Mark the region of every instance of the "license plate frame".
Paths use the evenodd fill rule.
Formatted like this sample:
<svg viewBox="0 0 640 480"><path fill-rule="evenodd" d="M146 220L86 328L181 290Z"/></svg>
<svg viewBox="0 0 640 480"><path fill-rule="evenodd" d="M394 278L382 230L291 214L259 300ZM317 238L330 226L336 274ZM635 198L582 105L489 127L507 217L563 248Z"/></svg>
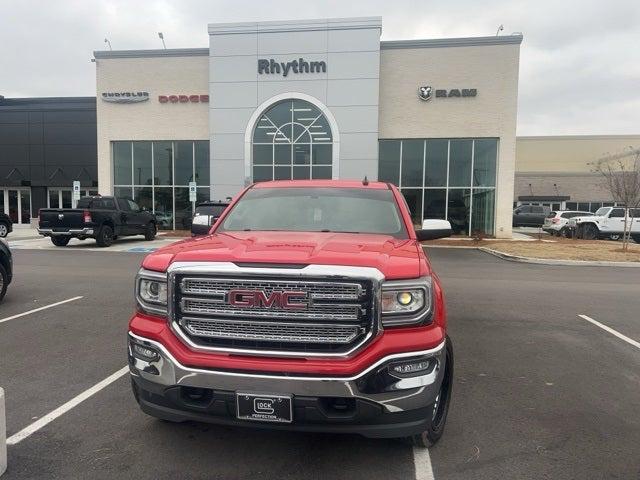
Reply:
<svg viewBox="0 0 640 480"><path fill-rule="evenodd" d="M293 422L293 395L289 394L280 394L249 392L236 392L236 418L240 420L246 420L259 422L282 423L289 424Z"/></svg>

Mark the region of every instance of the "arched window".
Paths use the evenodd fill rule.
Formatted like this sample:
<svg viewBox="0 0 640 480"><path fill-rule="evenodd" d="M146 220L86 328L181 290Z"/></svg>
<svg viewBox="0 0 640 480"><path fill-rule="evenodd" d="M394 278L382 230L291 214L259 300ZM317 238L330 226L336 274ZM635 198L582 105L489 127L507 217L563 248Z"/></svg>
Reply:
<svg viewBox="0 0 640 480"><path fill-rule="evenodd" d="M333 138L330 126L325 116L315 105L302 100L292 99L277 103L264 112L258 119L253 135L252 177L254 181L293 179L332 179L332 160Z"/></svg>

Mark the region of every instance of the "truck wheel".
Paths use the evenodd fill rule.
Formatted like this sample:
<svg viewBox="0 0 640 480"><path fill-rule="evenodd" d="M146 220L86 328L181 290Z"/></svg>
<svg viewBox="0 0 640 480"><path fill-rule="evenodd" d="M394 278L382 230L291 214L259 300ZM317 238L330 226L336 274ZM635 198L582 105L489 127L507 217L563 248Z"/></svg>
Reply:
<svg viewBox="0 0 640 480"><path fill-rule="evenodd" d="M596 226L592 224L587 224L583 226L582 238L588 240L594 240L598 238L599 231L598 230Z"/></svg>
<svg viewBox="0 0 640 480"><path fill-rule="evenodd" d="M96 240L98 247L108 247L113 243L114 237L113 229L108 225L103 225L100 229L97 236Z"/></svg>
<svg viewBox="0 0 640 480"><path fill-rule="evenodd" d="M0 302L2 301L5 295L7 289L8 281L8 276L6 270L3 265L0 264Z"/></svg>
<svg viewBox="0 0 640 480"><path fill-rule="evenodd" d="M421 433L408 437L409 442L415 447L428 448L434 445L443 435L450 404L452 390L454 362L453 349L451 340L447 336L446 343L446 353L445 370L440 390L433 405L431 423L428 429Z"/></svg>
<svg viewBox="0 0 640 480"><path fill-rule="evenodd" d="M151 222L147 225L144 236L145 240L149 241L154 240L154 239L156 235L157 231L155 223Z"/></svg>
<svg viewBox="0 0 640 480"><path fill-rule="evenodd" d="M559 236L562 237L567 238L571 238L571 234L570 230L566 227L563 227L559 232Z"/></svg>
<svg viewBox="0 0 640 480"><path fill-rule="evenodd" d="M56 246L61 247L67 246L71 238L70 236L52 236L51 239L52 243Z"/></svg>
<svg viewBox="0 0 640 480"><path fill-rule="evenodd" d="M0 222L0 237L4 238L5 237L8 235L8 225L4 222Z"/></svg>

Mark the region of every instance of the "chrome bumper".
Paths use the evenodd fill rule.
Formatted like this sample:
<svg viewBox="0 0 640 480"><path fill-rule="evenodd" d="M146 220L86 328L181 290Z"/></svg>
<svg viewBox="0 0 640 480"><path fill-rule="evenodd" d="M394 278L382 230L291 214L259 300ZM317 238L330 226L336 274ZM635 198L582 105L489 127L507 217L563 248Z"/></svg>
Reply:
<svg viewBox="0 0 640 480"><path fill-rule="evenodd" d="M432 404L438 394L444 373L444 364L446 356L445 342L430 350L407 352L386 356L355 376L349 377L318 377L243 373L192 368L181 365L166 349L162 344L139 336L129 332L128 352L131 375L146 380L147 384L153 384L156 393L161 395L167 387L176 386L194 387L233 391L250 391L291 394L302 396L359 398L379 404L388 413L399 412L423 408ZM395 383L387 386L382 393L366 393L360 390L367 376L372 375L388 362L417 358L436 358L436 365L428 374L398 379ZM154 348L158 354L158 359L151 361L146 361L133 356L132 341Z"/></svg>
<svg viewBox="0 0 640 480"><path fill-rule="evenodd" d="M47 236L90 236L94 234L94 229L92 228L74 229L70 229L66 231L54 231L53 229L39 228L37 230L40 235Z"/></svg>

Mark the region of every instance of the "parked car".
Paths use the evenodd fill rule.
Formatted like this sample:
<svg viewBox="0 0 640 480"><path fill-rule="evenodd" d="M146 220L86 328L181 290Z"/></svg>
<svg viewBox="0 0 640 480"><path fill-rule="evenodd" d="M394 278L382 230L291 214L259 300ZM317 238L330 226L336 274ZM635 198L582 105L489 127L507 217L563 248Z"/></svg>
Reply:
<svg viewBox="0 0 640 480"><path fill-rule="evenodd" d="M89 238L95 238L99 247L106 247L112 244L119 236L144 235L146 240L153 240L157 232L157 220L153 214L140 208L136 203L128 199L119 198L108 196L92 196L79 199L76 209L41 209L39 213L39 225L38 232L45 237L50 237L53 244L57 246L66 246L72 237L82 240Z"/></svg>
<svg viewBox="0 0 640 480"><path fill-rule="evenodd" d="M575 238L593 240L591 239L606 239L617 240L623 237L625 223L625 210L627 213L627 219L630 230L631 237L635 242L640 243L640 208L630 209L626 209L622 207L602 207L590 216L577 216L570 219L567 225L571 230L571 233Z"/></svg>
<svg viewBox="0 0 640 480"><path fill-rule="evenodd" d="M10 217L4 213L0 213L0 238L4 238L5 237L10 233L11 233L12 229L13 222L12 222Z"/></svg>
<svg viewBox="0 0 640 480"><path fill-rule="evenodd" d="M3 239L0 239L0 303L5 296L8 286L12 280L13 269L12 258L12 254L7 241Z"/></svg>
<svg viewBox="0 0 640 480"><path fill-rule="evenodd" d="M541 227L543 224L545 219L549 214L551 210L548 206L530 205L522 205L513 210L513 226L516 227L520 226L537 227Z"/></svg>
<svg viewBox="0 0 640 480"><path fill-rule="evenodd" d="M562 236L567 238L571 238L571 230L567 225L570 219L577 216L593 216L593 213L581 211L571 211L551 211L544 220L544 223L542 229L551 235Z"/></svg>
<svg viewBox="0 0 640 480"><path fill-rule="evenodd" d="M199 421L234 426L250 426L313 432L355 433L370 437L405 437L421 448L434 444L443 435L453 384L453 348L448 336L442 285L419 242L451 235L451 224L445 220L424 220L420 229L414 230L410 212L398 188L387 183L326 180L260 182L249 187L226 209L208 237L187 239L160 249L145 258L134 284L138 310L129 321L128 354L133 394L144 413L172 422Z"/></svg>
<svg viewBox="0 0 640 480"><path fill-rule="evenodd" d="M211 227L219 218L230 203L229 201L208 201L200 203L196 207L194 216L191 225L191 232L192 236L206 235L209 231Z"/></svg>

